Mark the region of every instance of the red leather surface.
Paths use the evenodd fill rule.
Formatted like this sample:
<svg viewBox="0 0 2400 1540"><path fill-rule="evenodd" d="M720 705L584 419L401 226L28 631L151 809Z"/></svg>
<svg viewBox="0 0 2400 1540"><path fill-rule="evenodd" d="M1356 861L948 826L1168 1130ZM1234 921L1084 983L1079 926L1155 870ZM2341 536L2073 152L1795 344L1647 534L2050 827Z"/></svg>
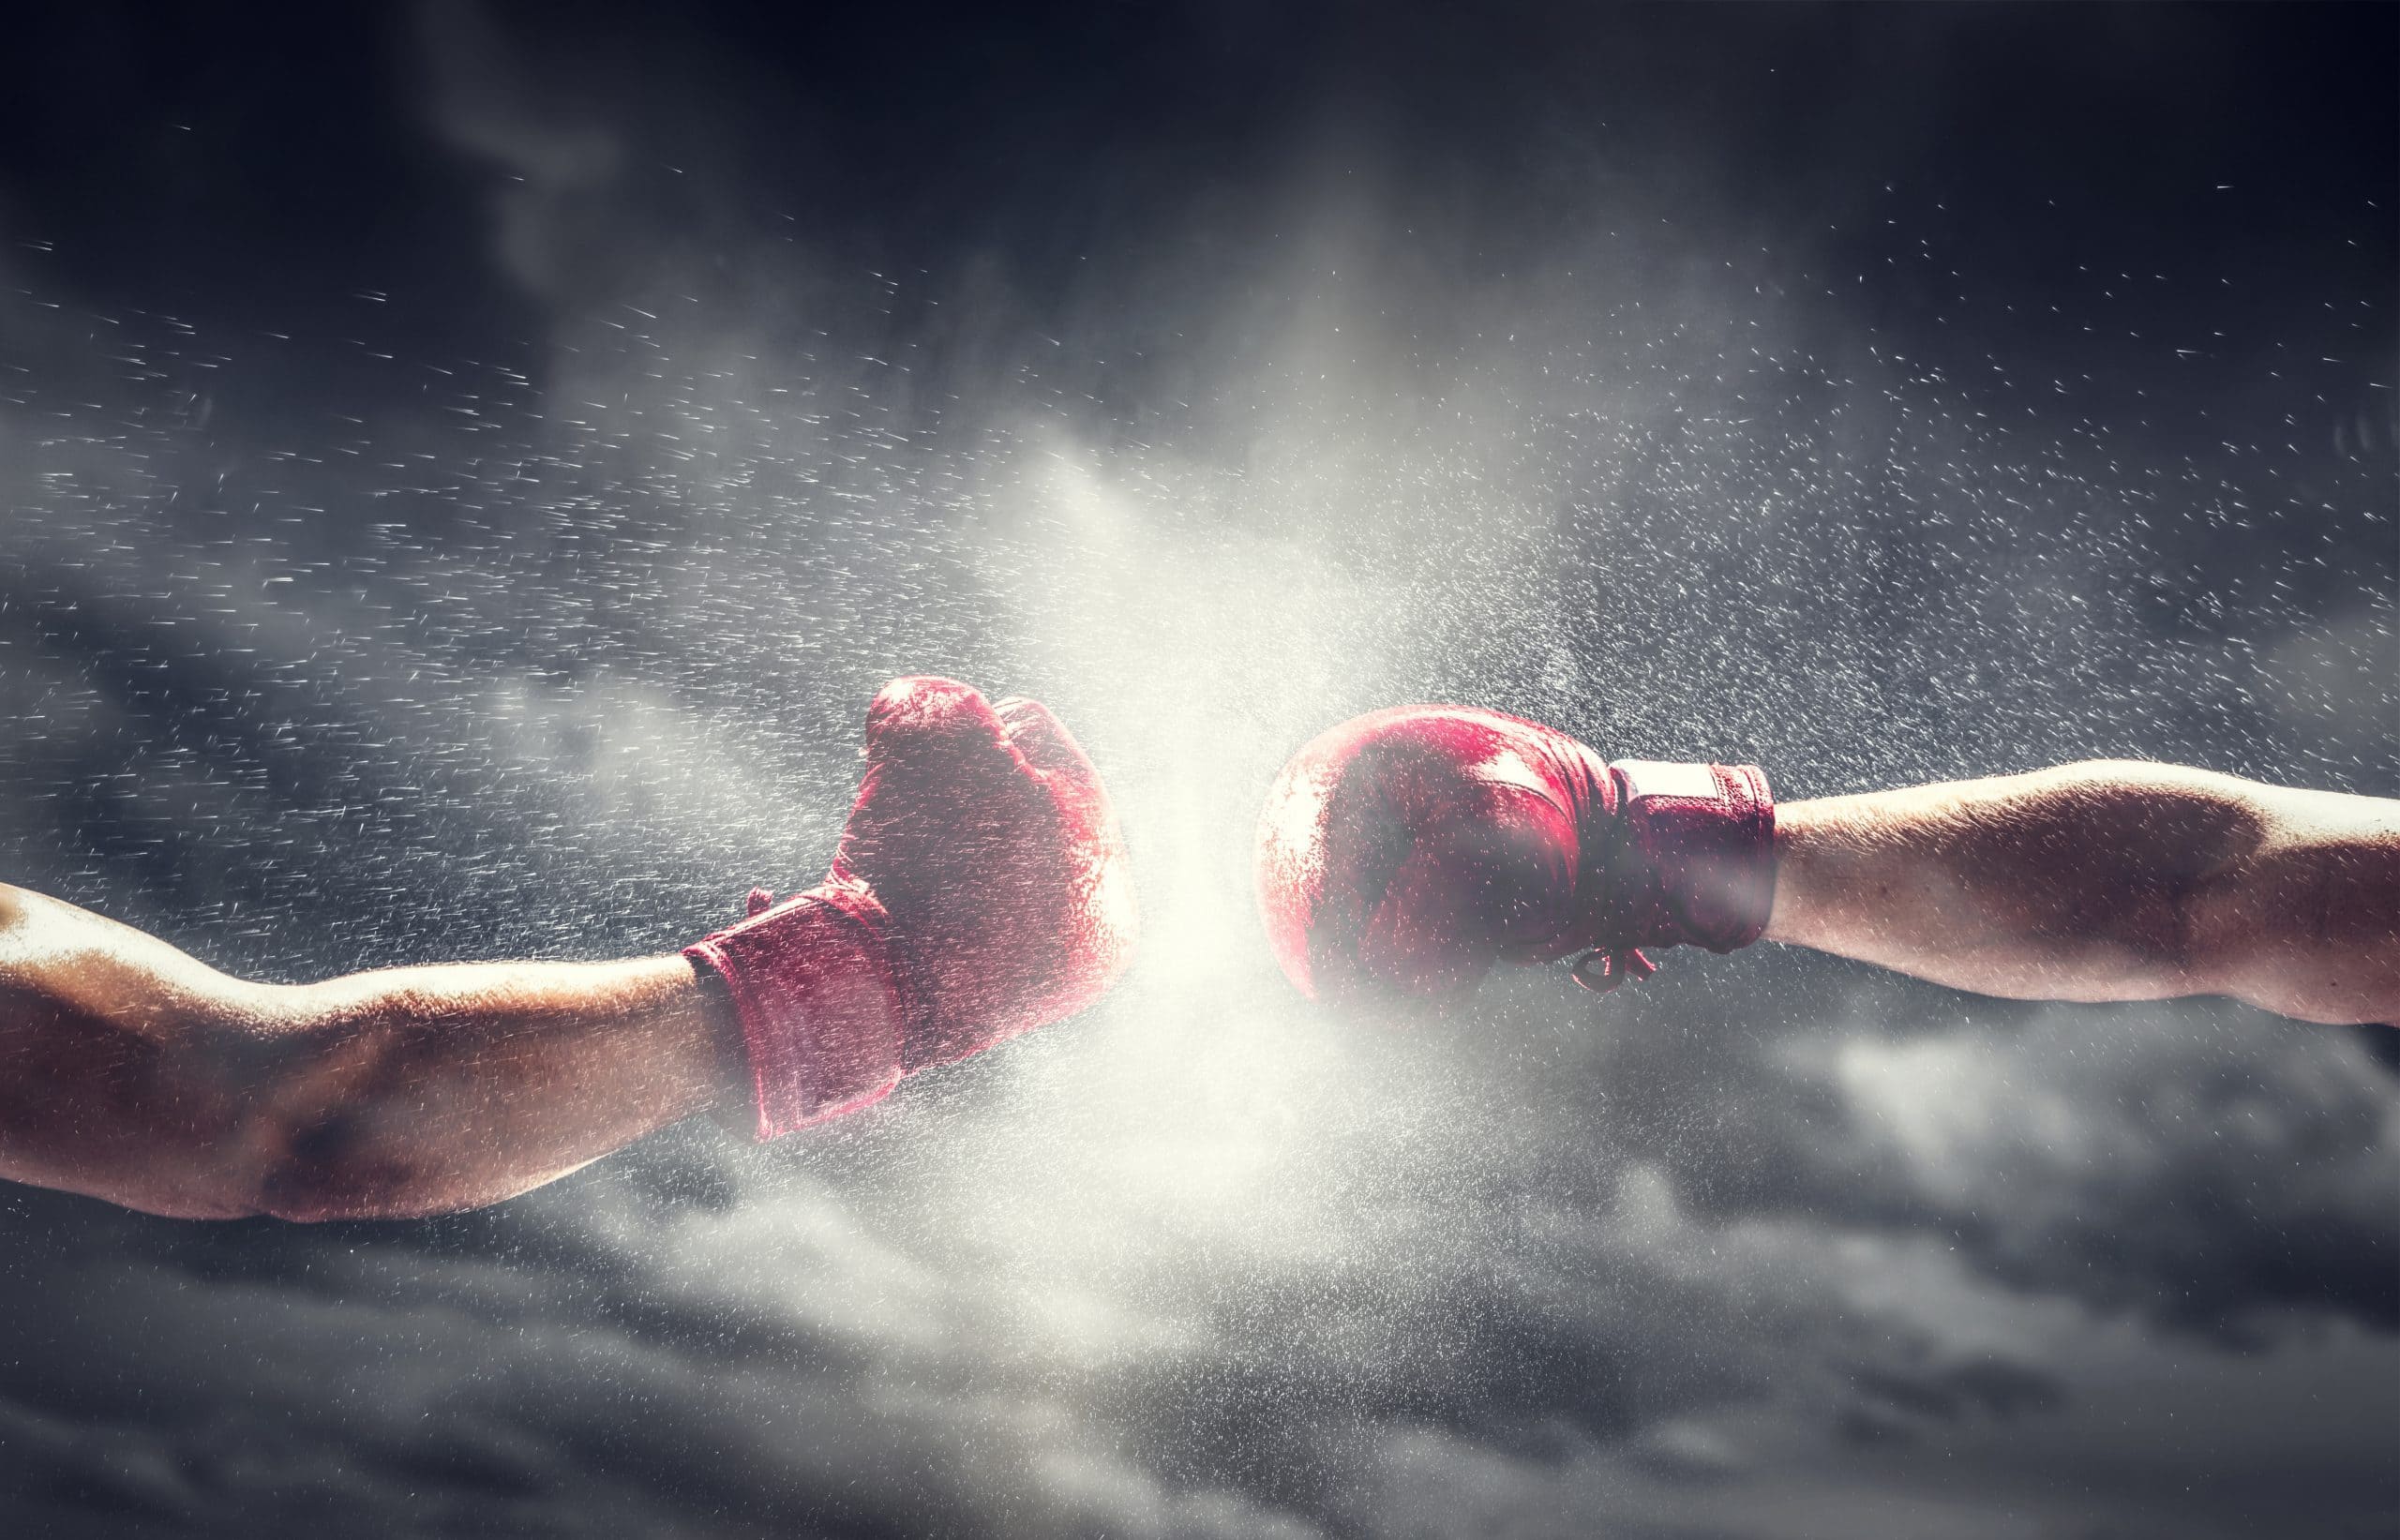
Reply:
<svg viewBox="0 0 2400 1540"><path fill-rule="evenodd" d="M1579 964L1578 978L1613 982L1650 971L1638 948L1694 944L1722 950L1757 939L1772 898L1773 808L1763 773L1754 767L1607 765L1588 747L1553 729L1492 711L1455 707L1403 707L1368 714L1331 729L1298 751L1270 790L1258 832L1256 892L1271 948L1293 983L1315 997L1439 1000L1462 994L1496 964L1542 962L1590 949L1606 955L1603 965Z"/></svg>
<svg viewBox="0 0 2400 1540"><path fill-rule="evenodd" d="M831 871L819 889L688 949L727 979L758 1078L761 1138L876 1100L903 1074L961 1058L1092 1005L1129 963L1139 927L1117 817L1098 774L1067 730L1039 703L1012 697L993 706L968 685L915 676L887 684L867 710L865 771ZM873 1068L881 1043L892 1055L888 1077Z"/></svg>

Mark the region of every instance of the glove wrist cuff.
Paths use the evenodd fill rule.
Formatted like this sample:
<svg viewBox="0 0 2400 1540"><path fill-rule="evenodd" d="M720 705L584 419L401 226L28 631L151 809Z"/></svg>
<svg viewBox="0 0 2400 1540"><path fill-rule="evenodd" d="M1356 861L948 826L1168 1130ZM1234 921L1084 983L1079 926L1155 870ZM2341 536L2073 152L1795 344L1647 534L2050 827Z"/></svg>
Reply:
<svg viewBox="0 0 2400 1540"><path fill-rule="evenodd" d="M723 979L740 1024L755 1087L756 1138L768 1141L802 1127L867 1106L889 1093L903 1075L904 997L880 904L865 890L829 884L771 906L757 893L751 917L684 949L684 955Z"/></svg>
<svg viewBox="0 0 2400 1540"><path fill-rule="evenodd" d="M1757 766L1621 760L1610 766L1618 794L1625 852L1649 877L1650 903L1637 908L1629 943L1636 946L1698 945L1721 954L1748 945L1762 936L1771 912L1775 885L1774 802L1765 773Z"/></svg>

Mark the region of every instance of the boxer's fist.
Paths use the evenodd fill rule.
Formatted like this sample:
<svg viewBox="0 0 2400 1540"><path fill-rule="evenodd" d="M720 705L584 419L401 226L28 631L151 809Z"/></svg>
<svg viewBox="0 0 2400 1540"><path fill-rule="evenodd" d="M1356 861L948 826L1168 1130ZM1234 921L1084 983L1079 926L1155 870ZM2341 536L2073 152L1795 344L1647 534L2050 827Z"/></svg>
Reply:
<svg viewBox="0 0 2400 1540"><path fill-rule="evenodd" d="M1037 702L1009 698L993 707L974 689L944 679L908 678L888 684L868 708L864 773L830 874L818 887L778 905L754 892L752 918L686 949L725 980L742 1027L757 1091L762 1139L878 1100L905 1074L963 1057L1092 1005L1129 962L1137 928L1132 894L1115 816L1098 775L1067 731Z"/></svg>
<svg viewBox="0 0 2400 1540"><path fill-rule="evenodd" d="M1338 1002L1441 1001L1468 992L1495 963L1541 963L1582 951L1577 979L1598 988L1653 971L1639 948L1695 943L1722 952L1752 942L1763 930L1773 895L1773 805L1763 773L1753 767L1622 761L1612 766L1566 733L1494 712L1464 708L1410 706L1360 716L1312 740L1288 763L1271 789L1258 831L1255 873L1260 907L1277 960L1303 994Z"/></svg>

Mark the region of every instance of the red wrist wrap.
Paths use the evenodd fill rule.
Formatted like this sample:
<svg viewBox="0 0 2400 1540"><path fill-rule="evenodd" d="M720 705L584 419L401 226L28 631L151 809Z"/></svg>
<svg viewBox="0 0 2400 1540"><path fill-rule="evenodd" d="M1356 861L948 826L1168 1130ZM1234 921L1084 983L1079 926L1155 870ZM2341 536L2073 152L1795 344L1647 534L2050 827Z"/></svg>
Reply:
<svg viewBox="0 0 2400 1540"><path fill-rule="evenodd" d="M712 968L725 982L742 1031L756 1092L757 1137L763 1141L875 1102L890 1092L901 1078L906 1009L903 981L893 963L883 906L863 890L828 883L776 905L762 890L751 893L751 917L684 949L684 955Z"/></svg>

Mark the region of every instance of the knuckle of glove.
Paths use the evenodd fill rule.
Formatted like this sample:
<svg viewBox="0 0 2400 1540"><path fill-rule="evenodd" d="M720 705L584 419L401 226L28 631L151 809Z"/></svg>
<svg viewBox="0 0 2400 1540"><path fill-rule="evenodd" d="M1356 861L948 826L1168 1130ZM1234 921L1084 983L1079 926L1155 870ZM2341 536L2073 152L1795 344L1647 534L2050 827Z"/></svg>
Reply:
<svg viewBox="0 0 2400 1540"><path fill-rule="evenodd" d="M685 954L723 981L743 1037L756 1088L758 1138L766 1139L867 1105L888 1092L905 1073L961 1057L1092 1005L1130 962L1137 929L1132 886L1114 815L1097 776L1069 736L1036 702L1008 701L1006 720L968 685L928 676L892 680L867 710L865 770L828 880L780 904L763 889L750 893L748 918L687 948ZM1012 740L1026 734L1035 759Z"/></svg>
<svg viewBox="0 0 2400 1540"><path fill-rule="evenodd" d="M1019 752L978 695L972 710L946 714L938 728L914 730L902 749L887 745L880 776L862 788L844 858L891 911L894 943L915 982L918 1003L903 1049L910 1071L953 1060L1077 1011L1095 1002L1128 963L1137 929L1130 881L1112 808L1088 763L1073 750L1080 777L1047 774ZM1048 714L1031 702L1012 702L1020 724L1041 728ZM1055 742L1072 743L1051 723Z"/></svg>
<svg viewBox="0 0 2400 1540"><path fill-rule="evenodd" d="M1577 867L1578 788L1562 770L1557 733L1494 713L1456 708L1402 708L1354 719L1302 748L1277 780L1261 818L1253 867L1260 908L1277 960L1301 993L1322 998L1445 999L1471 987L1494 962L1559 955L1563 949Z"/></svg>

